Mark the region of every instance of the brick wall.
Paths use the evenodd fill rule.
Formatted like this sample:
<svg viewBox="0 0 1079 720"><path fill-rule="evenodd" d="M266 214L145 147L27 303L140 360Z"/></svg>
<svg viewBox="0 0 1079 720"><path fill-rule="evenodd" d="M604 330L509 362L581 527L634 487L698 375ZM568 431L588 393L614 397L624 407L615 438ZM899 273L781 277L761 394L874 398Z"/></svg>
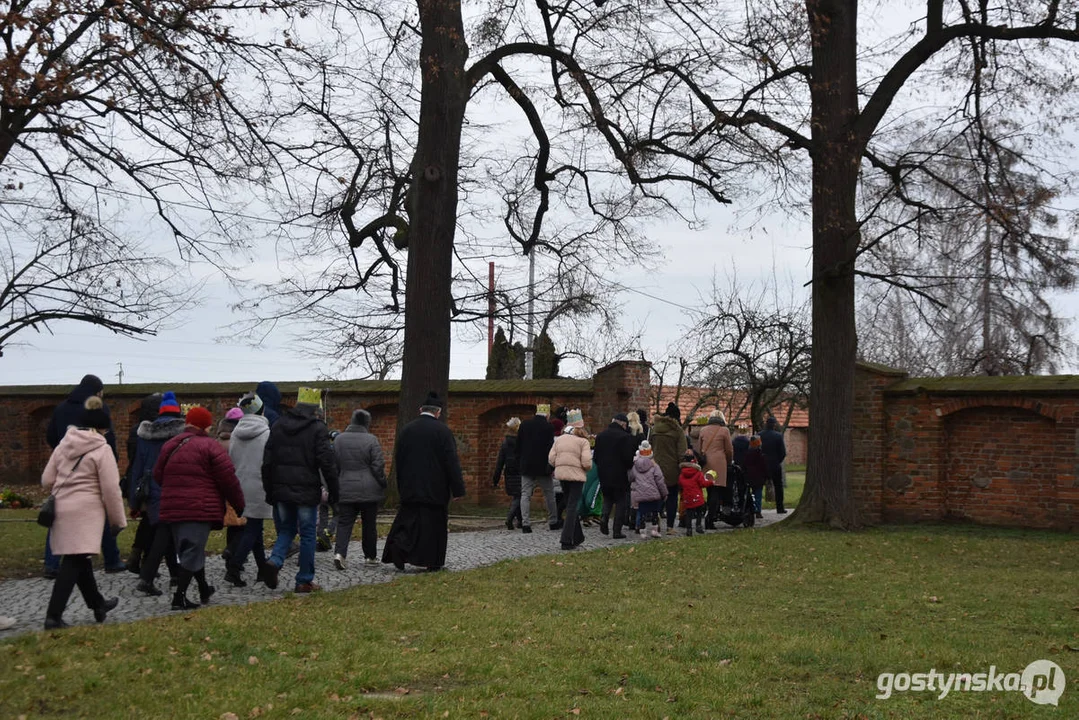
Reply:
<svg viewBox="0 0 1079 720"><path fill-rule="evenodd" d="M908 378L894 370L866 365L860 366L856 377L855 410L854 492L864 522L969 521L982 524L1079 530L1079 377Z"/></svg>
<svg viewBox="0 0 1079 720"><path fill-rule="evenodd" d="M632 361L612 364L599 371L593 380L513 381L451 381L448 403L448 424L456 436L469 499L480 504L505 502L504 490L490 487L498 451L505 434L505 422L514 415L526 420L540 403L581 408L589 426L594 432L605 428L614 414L647 405L649 363ZM37 483L51 451L44 440L45 429L54 408L67 394L69 387L0 387L0 483ZM121 471L127 466L125 443L129 430L136 419L142 398L154 391L173 389L181 403L196 403L208 408L219 420L244 392L254 389L255 382L245 384L231 383L106 387L105 399L110 407L119 443ZM348 423L353 408L362 407L372 413L372 431L380 440L388 461L392 457L397 416L397 382L361 382L317 383L327 391L324 398L329 427L342 430ZM301 383L278 383L287 404L291 404Z"/></svg>

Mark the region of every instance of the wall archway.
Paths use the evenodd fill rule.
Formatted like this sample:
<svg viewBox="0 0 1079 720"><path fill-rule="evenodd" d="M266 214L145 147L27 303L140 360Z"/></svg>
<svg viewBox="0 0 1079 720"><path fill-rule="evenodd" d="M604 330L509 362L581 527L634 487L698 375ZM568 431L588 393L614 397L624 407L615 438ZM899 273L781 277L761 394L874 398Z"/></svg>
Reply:
<svg viewBox="0 0 1079 720"><path fill-rule="evenodd" d="M945 517L987 524L1022 525L1047 525L1051 523L1056 496L1057 460L1053 438L1058 424L1050 415L1019 404L981 404L964 407L948 414L943 419L945 457L941 464L943 482L941 488Z"/></svg>

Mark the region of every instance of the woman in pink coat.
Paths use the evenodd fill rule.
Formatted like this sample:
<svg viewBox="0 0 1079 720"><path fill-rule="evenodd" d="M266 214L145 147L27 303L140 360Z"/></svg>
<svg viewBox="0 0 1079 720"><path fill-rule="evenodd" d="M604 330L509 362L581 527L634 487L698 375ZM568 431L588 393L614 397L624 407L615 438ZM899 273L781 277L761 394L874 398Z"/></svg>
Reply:
<svg viewBox="0 0 1079 720"><path fill-rule="evenodd" d="M557 436L547 458L549 463L554 469L553 477L561 483L566 493L566 504L567 512L561 535L561 546L563 550L572 550L584 542L584 536L578 514L580 501L588 470L592 468L592 451L584 430L583 414L578 408L567 412L567 423L561 435Z"/></svg>
<svg viewBox="0 0 1079 720"><path fill-rule="evenodd" d="M118 605L118 598L105 599L98 589L93 573L92 556L101 553L102 528L107 517L114 534L127 527L116 460L104 436L110 428L110 417L104 412L101 397L92 396L86 399L80 425L70 427L52 454L42 475L42 484L55 498L55 517L51 530L52 552L63 557L46 612L45 630L68 627L62 616L74 587L78 586L85 602L92 611L97 622L104 622L108 612Z"/></svg>

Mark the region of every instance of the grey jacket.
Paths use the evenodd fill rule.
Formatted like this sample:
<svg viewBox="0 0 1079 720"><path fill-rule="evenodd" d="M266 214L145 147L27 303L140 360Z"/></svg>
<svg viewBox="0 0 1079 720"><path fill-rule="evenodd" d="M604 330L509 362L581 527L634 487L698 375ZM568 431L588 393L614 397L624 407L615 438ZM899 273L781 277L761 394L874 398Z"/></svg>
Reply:
<svg viewBox="0 0 1079 720"><path fill-rule="evenodd" d="M339 502L359 503L366 502L380 502L385 499L385 490L386 484L384 455L378 439L365 427L357 425L349 425L344 432L338 434L334 441L334 449L337 456L339 471Z"/></svg>
<svg viewBox="0 0 1079 720"><path fill-rule="evenodd" d="M268 519L272 517L272 507L267 503L261 472L265 445L269 437L270 427L268 419L260 415L244 415L232 431L229 447L229 455L232 460L243 491L245 503L244 517L258 519Z"/></svg>

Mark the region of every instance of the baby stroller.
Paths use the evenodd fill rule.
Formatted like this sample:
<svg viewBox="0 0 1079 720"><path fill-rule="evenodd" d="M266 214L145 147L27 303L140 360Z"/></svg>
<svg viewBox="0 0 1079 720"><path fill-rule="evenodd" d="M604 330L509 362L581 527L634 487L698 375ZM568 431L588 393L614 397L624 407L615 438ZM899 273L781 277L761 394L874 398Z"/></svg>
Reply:
<svg viewBox="0 0 1079 720"><path fill-rule="evenodd" d="M746 479L743 469L738 464L728 464L727 473L727 486L725 496L717 517L721 521L735 527L743 526L752 527L755 522L755 506L752 491Z"/></svg>

